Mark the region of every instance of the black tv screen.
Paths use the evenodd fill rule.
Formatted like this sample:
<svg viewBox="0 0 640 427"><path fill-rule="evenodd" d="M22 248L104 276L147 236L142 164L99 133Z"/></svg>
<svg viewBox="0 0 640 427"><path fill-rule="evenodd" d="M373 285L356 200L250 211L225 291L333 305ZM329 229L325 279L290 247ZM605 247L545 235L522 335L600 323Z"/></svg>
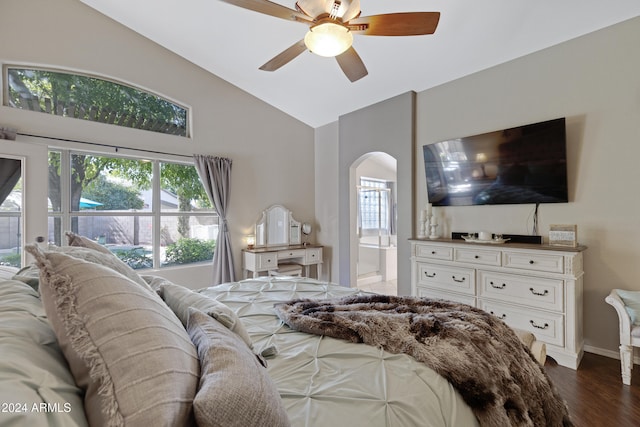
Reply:
<svg viewBox="0 0 640 427"><path fill-rule="evenodd" d="M553 120L506 129L488 133L443 141L423 146L428 199L434 206L447 206L538 203L559 203L568 202L566 158L566 139L565 118Z"/></svg>

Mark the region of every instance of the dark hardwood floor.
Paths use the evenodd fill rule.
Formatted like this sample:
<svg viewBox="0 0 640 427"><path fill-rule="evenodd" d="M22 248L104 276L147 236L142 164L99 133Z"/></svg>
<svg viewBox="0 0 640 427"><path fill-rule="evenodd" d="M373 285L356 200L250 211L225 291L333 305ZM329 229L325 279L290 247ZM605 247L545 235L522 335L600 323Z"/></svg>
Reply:
<svg viewBox="0 0 640 427"><path fill-rule="evenodd" d="M620 364L619 360L614 359L586 352L577 371L560 366L552 359L548 357L545 368L549 376L567 403L573 421L576 427L623 427L640 426L640 366L635 365L632 375L631 387L623 385L620 373Z"/></svg>

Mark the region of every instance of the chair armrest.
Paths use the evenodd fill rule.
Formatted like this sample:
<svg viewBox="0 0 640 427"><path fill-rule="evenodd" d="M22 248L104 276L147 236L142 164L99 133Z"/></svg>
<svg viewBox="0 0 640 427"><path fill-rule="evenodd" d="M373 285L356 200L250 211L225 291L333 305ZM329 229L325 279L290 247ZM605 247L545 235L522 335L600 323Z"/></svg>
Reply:
<svg viewBox="0 0 640 427"><path fill-rule="evenodd" d="M606 302L615 308L619 318L620 343L626 345L631 345L631 330L632 326L631 322L631 318L625 307L624 303L618 294L616 289L613 289L610 293L605 299Z"/></svg>

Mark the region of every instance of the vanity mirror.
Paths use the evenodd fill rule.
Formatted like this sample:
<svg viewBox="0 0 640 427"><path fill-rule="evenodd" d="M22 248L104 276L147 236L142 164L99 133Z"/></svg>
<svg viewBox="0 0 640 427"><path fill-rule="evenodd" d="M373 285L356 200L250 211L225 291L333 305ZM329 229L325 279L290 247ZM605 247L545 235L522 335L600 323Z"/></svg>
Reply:
<svg viewBox="0 0 640 427"><path fill-rule="evenodd" d="M263 211L255 226L255 243L253 247L248 247L242 251L243 256L242 260L244 279L251 273L254 278L262 275L275 276L300 275L301 269L304 268L304 277L310 277L310 267L316 266L316 278L322 277L323 249L322 245L314 245L307 242L311 229L309 224L302 224L293 218L291 211L281 205L274 205ZM300 244L304 233L305 244ZM294 275L292 271L298 271Z"/></svg>
<svg viewBox="0 0 640 427"><path fill-rule="evenodd" d="M263 211L261 216L255 226L255 247L271 247L297 245L301 244L301 223L293 218L291 211L281 205L273 205Z"/></svg>

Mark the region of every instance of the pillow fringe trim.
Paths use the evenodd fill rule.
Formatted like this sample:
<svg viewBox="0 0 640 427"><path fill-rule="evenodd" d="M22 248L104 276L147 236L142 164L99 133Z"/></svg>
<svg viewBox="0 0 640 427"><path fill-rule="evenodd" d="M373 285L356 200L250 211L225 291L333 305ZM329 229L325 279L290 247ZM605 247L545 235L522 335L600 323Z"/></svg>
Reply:
<svg viewBox="0 0 640 427"><path fill-rule="evenodd" d="M99 383L97 394L102 397L101 408L110 421L107 427L119 427L124 426L124 419L115 396L115 388L107 367L97 347L85 327L85 323L77 311L76 288L69 276L55 273L49 258L37 248L32 249L25 247L35 258L42 268L40 272L48 278L44 282L49 284L56 298L57 309L70 341L72 348L84 362L88 364L90 378Z"/></svg>

